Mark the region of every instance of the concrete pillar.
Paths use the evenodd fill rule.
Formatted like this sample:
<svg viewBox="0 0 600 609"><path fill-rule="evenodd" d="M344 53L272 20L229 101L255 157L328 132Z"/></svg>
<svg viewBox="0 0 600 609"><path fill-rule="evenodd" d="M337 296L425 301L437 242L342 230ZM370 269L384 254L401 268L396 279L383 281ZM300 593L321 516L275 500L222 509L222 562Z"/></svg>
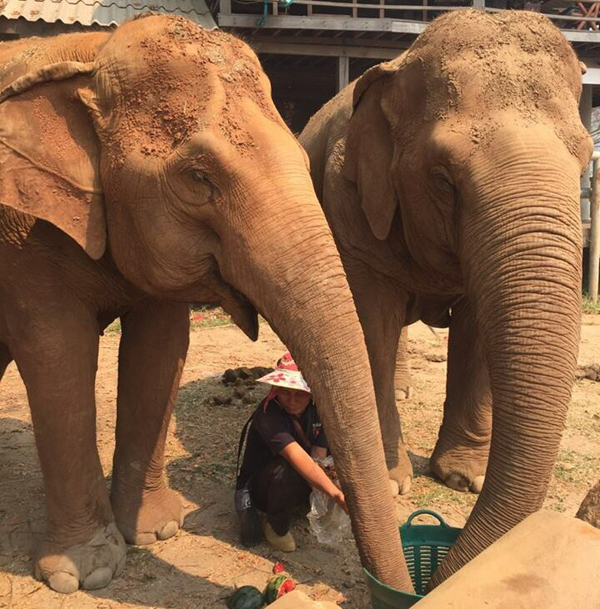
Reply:
<svg viewBox="0 0 600 609"><path fill-rule="evenodd" d="M591 133L592 101L592 85L584 85L582 92L579 109L581 121L588 131ZM590 200L587 198L581 200L581 218L583 222L590 222ZM591 165L583 174L581 178L581 189L591 189Z"/></svg>

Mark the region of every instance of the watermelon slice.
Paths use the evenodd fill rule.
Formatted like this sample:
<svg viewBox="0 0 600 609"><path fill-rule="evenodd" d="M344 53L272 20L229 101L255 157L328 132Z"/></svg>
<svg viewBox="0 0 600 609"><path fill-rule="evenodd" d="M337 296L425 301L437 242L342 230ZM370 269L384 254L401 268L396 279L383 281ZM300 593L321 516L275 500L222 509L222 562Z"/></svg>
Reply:
<svg viewBox="0 0 600 609"><path fill-rule="evenodd" d="M267 585L264 595L267 604L270 604L289 592L295 589L296 585L293 579L291 579L288 575L280 574L272 578Z"/></svg>

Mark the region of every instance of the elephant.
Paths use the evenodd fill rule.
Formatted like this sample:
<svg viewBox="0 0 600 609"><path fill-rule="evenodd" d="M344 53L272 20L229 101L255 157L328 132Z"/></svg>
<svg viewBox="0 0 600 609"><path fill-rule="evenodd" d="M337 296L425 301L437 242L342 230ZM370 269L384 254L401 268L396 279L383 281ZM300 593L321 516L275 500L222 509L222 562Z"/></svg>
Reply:
<svg viewBox="0 0 600 609"><path fill-rule="evenodd" d="M0 377L13 359L26 386L45 489L47 529L34 562L36 576L61 593L103 587L124 568L125 541L142 545L173 535L182 523L181 503L164 478L164 443L189 340L189 302L221 304L250 339L258 338L258 313L266 319L295 356L314 392L346 496L362 562L392 586L411 589L389 488L367 351L353 300L335 244L311 182L306 155L275 109L268 80L248 45L220 31L208 31L179 16L149 15L127 22L112 32L78 33L0 43ZM100 333L117 316L123 325L119 351L116 439L110 495L106 486L96 447L94 386ZM282 229L291 224L297 228L282 239Z"/></svg>
<svg viewBox="0 0 600 609"><path fill-rule="evenodd" d="M558 451L576 368L581 312L581 226L579 212L580 177L591 156L593 142L579 119L578 105L584 68L561 33L546 17L531 12L490 14L470 9L443 14L431 23L406 52L365 72L313 116L299 138L310 159L313 182L338 246L367 341L390 477L403 485L413 472L403 444L394 397L394 363L400 329L418 319L434 325L450 311L448 398L432 466L442 478L483 487L459 539L431 579L433 588L511 528L542 506Z"/></svg>

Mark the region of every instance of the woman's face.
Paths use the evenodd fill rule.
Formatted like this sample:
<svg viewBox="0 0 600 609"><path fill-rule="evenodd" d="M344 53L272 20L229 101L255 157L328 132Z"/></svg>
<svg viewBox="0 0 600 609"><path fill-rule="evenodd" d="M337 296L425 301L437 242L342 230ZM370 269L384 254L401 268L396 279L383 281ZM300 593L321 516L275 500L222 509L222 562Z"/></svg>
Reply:
<svg viewBox="0 0 600 609"><path fill-rule="evenodd" d="M276 390L276 396L283 409L289 414L293 416L301 416L311 400L311 394L304 391L278 387Z"/></svg>

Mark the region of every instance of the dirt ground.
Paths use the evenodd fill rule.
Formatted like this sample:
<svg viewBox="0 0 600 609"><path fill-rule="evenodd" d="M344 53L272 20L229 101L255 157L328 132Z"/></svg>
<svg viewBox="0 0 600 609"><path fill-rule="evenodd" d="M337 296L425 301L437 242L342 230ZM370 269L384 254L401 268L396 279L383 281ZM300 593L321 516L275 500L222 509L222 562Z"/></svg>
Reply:
<svg viewBox="0 0 600 609"><path fill-rule="evenodd" d="M219 377L225 369L241 366L272 366L284 348L265 323L259 341L253 344L234 326L192 329L191 346L167 446L167 471L172 487L181 493L186 513L184 528L172 539L146 547L129 547L125 572L106 589L64 596L53 592L33 578L29 551L44 529L43 490L25 391L14 364L10 366L0 386L0 607L77 609L140 608L150 607L183 609L225 607L225 599L237 585L253 584L262 589L276 560L283 560L302 590L315 599L339 601L342 607L362 609L370 604L352 540L334 548L319 545L309 531L306 519L298 518L293 528L300 548L294 554L282 556L264 544L249 552L237 543L237 524L232 502L238 434L254 406L235 399L231 404L216 406L208 397L224 388ZM410 347L415 383L415 396L403 404L405 430L416 472L413 488L408 496L397 500L398 518L402 523L415 508L428 507L443 515L450 524L462 527L476 497L449 490L432 478L426 461L435 442L444 394L447 332L418 325L411 327ZM590 486L600 477L600 382L579 379L575 386L567 428L545 507L573 515ZM102 337L97 385L99 453L109 482L114 440L117 356L119 337L118 329ZM583 322L580 365L600 363L600 316L586 315ZM258 402L265 390L257 387L252 392Z"/></svg>

